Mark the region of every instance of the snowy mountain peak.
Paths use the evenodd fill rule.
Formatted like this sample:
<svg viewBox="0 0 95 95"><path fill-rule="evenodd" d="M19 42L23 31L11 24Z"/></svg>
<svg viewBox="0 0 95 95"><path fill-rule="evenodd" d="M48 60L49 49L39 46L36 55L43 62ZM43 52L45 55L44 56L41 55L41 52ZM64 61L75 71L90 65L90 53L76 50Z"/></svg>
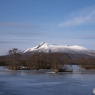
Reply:
<svg viewBox="0 0 95 95"><path fill-rule="evenodd" d="M29 52L36 51L40 52L39 51L49 52L53 51L51 52L65 52L72 51L73 52L74 51L78 51L89 50L84 47L76 45L72 46L66 45L51 45L47 43L43 42L40 43L40 44L35 47L31 48L28 49L23 52L24 53Z"/></svg>
<svg viewBox="0 0 95 95"><path fill-rule="evenodd" d="M74 57L74 56L78 58L78 57L82 56L81 57L85 56L89 57L87 56L95 57L95 51L88 50L87 48L80 46L76 45L72 46L66 45L61 45L51 44L53 45L43 42L40 43L40 44L35 47L27 49L28 50L23 51L23 53L28 53L28 52L32 54L35 52L44 52L48 53L53 52L66 53L73 57Z"/></svg>
<svg viewBox="0 0 95 95"><path fill-rule="evenodd" d="M34 48L37 49L42 47L46 47L50 44L43 42L41 43Z"/></svg>
<svg viewBox="0 0 95 95"><path fill-rule="evenodd" d="M44 42L42 42L39 44L41 46L46 43Z"/></svg>
<svg viewBox="0 0 95 95"><path fill-rule="evenodd" d="M40 44L32 48L30 48L24 51L23 53L29 52L32 51L37 50L41 48L48 47L50 45L48 43L42 42Z"/></svg>

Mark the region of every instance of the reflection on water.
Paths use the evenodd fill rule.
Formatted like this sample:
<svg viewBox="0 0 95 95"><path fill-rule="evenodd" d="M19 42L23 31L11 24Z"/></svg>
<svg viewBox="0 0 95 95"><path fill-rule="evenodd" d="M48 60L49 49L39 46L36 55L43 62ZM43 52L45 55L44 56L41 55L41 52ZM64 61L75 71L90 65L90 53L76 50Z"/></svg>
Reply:
<svg viewBox="0 0 95 95"><path fill-rule="evenodd" d="M93 90L95 87L95 71L93 70L85 70L81 68L76 65L73 65L73 72L62 72L56 73L52 72L55 70L48 70L50 69L43 70L45 69L37 70L15 70L17 71L11 70L7 70L6 68L0 67L0 95L32 95L93 95Z"/></svg>

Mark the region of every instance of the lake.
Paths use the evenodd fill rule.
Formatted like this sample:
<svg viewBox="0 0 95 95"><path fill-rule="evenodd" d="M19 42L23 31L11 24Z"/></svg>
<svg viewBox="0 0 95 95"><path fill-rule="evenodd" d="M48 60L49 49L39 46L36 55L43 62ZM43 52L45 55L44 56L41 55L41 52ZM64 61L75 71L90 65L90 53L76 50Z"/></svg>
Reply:
<svg viewBox="0 0 95 95"><path fill-rule="evenodd" d="M55 70L48 70L50 69L43 70L45 69L37 70L18 70L14 71L12 70L8 70L5 68L1 66L0 69L0 95L95 95L93 92L93 90L95 87L95 70L85 70L81 68L76 65L73 65L72 68L73 68L73 72L62 72L56 73L52 72Z"/></svg>

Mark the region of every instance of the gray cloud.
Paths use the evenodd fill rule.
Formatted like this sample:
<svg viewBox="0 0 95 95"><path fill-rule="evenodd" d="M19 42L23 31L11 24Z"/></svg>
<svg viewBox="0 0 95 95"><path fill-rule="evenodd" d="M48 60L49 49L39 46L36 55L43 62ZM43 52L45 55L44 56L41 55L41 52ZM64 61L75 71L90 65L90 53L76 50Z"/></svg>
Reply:
<svg viewBox="0 0 95 95"><path fill-rule="evenodd" d="M43 26L31 25L33 24L20 23L0 23L0 27L15 28L41 28Z"/></svg>
<svg viewBox="0 0 95 95"><path fill-rule="evenodd" d="M14 42L12 41L0 41L1 44L12 43Z"/></svg>
<svg viewBox="0 0 95 95"><path fill-rule="evenodd" d="M95 35L75 35L73 36L73 35L68 38L75 39L81 39L84 40L82 39L90 40L90 39L94 40L95 39Z"/></svg>
<svg viewBox="0 0 95 95"><path fill-rule="evenodd" d="M32 41L36 41L38 39L32 38L28 38L30 39L25 38L19 39L21 38L17 39L12 39L0 40L0 44L14 44L18 43L16 44L23 43L28 43L29 42L30 43Z"/></svg>
<svg viewBox="0 0 95 95"><path fill-rule="evenodd" d="M1 42L0 40L0 44L12 44L19 43L23 43L23 41L6 41L2 40Z"/></svg>
<svg viewBox="0 0 95 95"><path fill-rule="evenodd" d="M31 37L39 35L40 37L40 35L44 35L45 33L33 31L32 30L28 30L24 31L26 30L22 31L24 30L20 31L19 30L17 31L13 31L7 30L9 31L0 31L0 34L3 35L8 35L13 36L11 35L18 36L24 36L22 37L26 36L30 37L31 35Z"/></svg>
<svg viewBox="0 0 95 95"><path fill-rule="evenodd" d="M83 39L95 39L95 35L91 35L87 36L81 36L78 38Z"/></svg>
<svg viewBox="0 0 95 95"><path fill-rule="evenodd" d="M25 36L23 37L27 36L30 37L31 35L31 37L39 35L39 36L45 34L41 32L41 31L43 27L44 26L38 26L29 24L21 23L0 23L0 29L1 27L0 32L1 35L6 35L15 36L13 35L18 36L22 36L20 37ZM7 30L7 28L8 28L8 29ZM16 29L15 30L15 28L16 28Z"/></svg>

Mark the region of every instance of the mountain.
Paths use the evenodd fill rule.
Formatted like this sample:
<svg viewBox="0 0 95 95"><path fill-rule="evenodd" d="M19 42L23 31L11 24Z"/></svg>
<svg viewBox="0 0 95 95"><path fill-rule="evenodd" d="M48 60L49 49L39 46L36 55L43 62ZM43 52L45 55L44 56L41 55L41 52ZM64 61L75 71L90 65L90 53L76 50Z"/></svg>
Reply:
<svg viewBox="0 0 95 95"><path fill-rule="evenodd" d="M84 47L76 45L72 46L66 45L53 45L43 42L41 43L35 47L27 49L28 50L23 51L24 54L29 53L38 52L42 52L40 51L48 53L53 52L67 53L72 57L84 57L82 56L89 57L95 57L95 51L90 50Z"/></svg>

